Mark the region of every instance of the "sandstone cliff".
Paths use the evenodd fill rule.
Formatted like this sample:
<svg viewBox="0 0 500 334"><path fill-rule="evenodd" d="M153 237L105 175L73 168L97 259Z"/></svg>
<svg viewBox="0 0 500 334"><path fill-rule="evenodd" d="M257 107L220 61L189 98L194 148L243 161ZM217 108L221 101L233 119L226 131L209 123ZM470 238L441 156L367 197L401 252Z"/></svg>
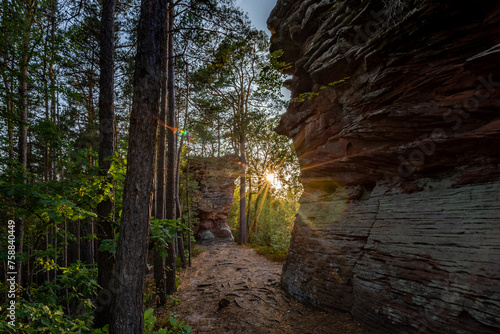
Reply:
<svg viewBox="0 0 500 334"><path fill-rule="evenodd" d="M360 320L396 333L500 333L500 5L492 1L442 2L428 0L398 1L279 0L268 21L272 36L272 50L283 50L282 60L290 64L287 73L294 76L288 81L293 99L277 131L293 139L299 157L305 189L282 279L283 286L297 298L322 308L349 311Z"/></svg>
<svg viewBox="0 0 500 334"><path fill-rule="evenodd" d="M190 172L190 178L198 182L198 192L193 195L198 217L200 221L193 229L195 236L198 241L207 241L216 239L234 240L233 236L227 222L227 218L231 210L233 202L233 196L235 188L235 180L239 174L238 159L232 156L227 156L218 158L192 158L189 160Z"/></svg>

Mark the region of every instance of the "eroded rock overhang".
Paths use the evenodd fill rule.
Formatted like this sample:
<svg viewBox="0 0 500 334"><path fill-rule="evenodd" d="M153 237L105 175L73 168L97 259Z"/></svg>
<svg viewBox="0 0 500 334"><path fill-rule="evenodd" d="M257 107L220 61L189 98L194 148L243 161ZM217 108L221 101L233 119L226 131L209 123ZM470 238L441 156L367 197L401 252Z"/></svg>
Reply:
<svg viewBox="0 0 500 334"><path fill-rule="evenodd" d="M287 73L294 76L289 81L293 99L277 131L293 139L299 157L305 189L282 279L284 287L299 299L325 309L347 310L363 321L395 333L495 333L500 329L500 148L500 5L493 2L381 1L279 0L268 21L272 36L272 50L284 50L281 60L290 64Z"/></svg>

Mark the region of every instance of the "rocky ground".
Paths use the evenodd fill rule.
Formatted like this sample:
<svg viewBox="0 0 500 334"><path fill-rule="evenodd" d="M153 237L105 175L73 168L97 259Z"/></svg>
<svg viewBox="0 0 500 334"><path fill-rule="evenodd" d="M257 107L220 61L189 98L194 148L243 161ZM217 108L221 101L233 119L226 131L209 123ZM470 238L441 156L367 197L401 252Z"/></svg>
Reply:
<svg viewBox="0 0 500 334"><path fill-rule="evenodd" d="M244 248L234 243L214 243L203 247L204 252L194 259L192 266L181 274L181 284L174 298L181 302L156 312L163 313L175 312L185 319L187 324L193 328L193 333L295 333L316 333L361 334L376 333L375 330L365 328L353 320L351 316L344 313L328 314L309 308L290 297L280 287L280 276L282 264L270 262L249 248Z"/></svg>

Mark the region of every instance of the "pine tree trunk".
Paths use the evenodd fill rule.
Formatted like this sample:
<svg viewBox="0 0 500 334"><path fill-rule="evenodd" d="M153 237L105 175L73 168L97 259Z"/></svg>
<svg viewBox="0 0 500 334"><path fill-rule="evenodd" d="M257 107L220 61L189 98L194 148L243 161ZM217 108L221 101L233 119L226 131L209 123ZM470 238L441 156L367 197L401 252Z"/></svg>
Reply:
<svg viewBox="0 0 500 334"><path fill-rule="evenodd" d="M187 216L187 220L188 228L191 229L191 214L190 205L189 200L190 202L189 195L189 159L187 159L186 166L186 196ZM192 262L191 256L192 250L191 239L191 235L189 235L188 238L188 264L190 268L191 266L191 260Z"/></svg>
<svg viewBox="0 0 500 334"><path fill-rule="evenodd" d="M245 246L247 242L246 223L246 202L245 198L246 190L246 157L245 136L243 132L240 136L240 159L241 165L240 188L240 243Z"/></svg>
<svg viewBox="0 0 500 334"><path fill-rule="evenodd" d="M19 98L21 102L21 106L19 118L20 119L19 126L19 144L18 148L19 154L19 161L22 167L26 170L27 168L27 153L28 149L27 136L28 131L27 127L28 121L28 84L27 80L28 72L28 56L23 56L22 58L20 71L19 82ZM24 170L23 172L23 178L25 177Z"/></svg>
<svg viewBox="0 0 500 334"><path fill-rule="evenodd" d="M186 96L185 117L184 128L186 129L188 124L189 114L189 96L190 92L189 79L189 65L186 61ZM186 167L186 196L187 218L188 228L191 228L190 216L189 193L189 161L187 158ZM188 264L191 268L191 237L188 233ZM184 254L183 263L183 267L186 268L186 260ZM182 152L183 143L181 139L181 144L178 152ZM180 153L179 155L178 160L178 165L180 165ZM180 180L178 176L178 184L177 189L179 187ZM177 170L180 175L180 170L179 166ZM180 192L177 191L178 197Z"/></svg>
<svg viewBox="0 0 500 334"><path fill-rule="evenodd" d="M77 253L76 257L77 261L81 261L81 223L80 219L78 219L77 228L77 232L76 236L77 240Z"/></svg>
<svg viewBox="0 0 500 334"><path fill-rule="evenodd" d="M247 238L249 238L251 243L252 237L250 233L249 234L250 228L250 218L251 214L252 194L252 179L251 175L249 176L248 199L246 215L246 224L247 234Z"/></svg>
<svg viewBox="0 0 500 334"><path fill-rule="evenodd" d="M179 254L182 268L185 269L187 265L185 251L184 238L184 234L179 234L177 239Z"/></svg>
<svg viewBox="0 0 500 334"><path fill-rule="evenodd" d="M56 100L55 94L56 90L56 80L54 66L56 59L55 41L56 21L56 17L58 9L58 0L52 0L50 4L51 13L50 16L50 32L49 30L50 42L49 55L47 58L49 59L48 70L48 75L50 83L47 88L46 105L46 120L55 124L55 120L53 116L55 114ZM46 148L46 161L45 170L46 180L49 181L53 179L52 167L51 166L51 154L50 143L48 140Z"/></svg>
<svg viewBox="0 0 500 334"><path fill-rule="evenodd" d="M168 9L165 5L165 18L164 25L161 62L162 61L161 69L162 73L161 81L161 99L158 142L158 152L156 190L156 213L155 218L160 219L165 219L165 173L166 137L167 107L168 51ZM157 306L161 305L165 305L166 301L165 262L165 258L159 253L161 251L154 249L154 274L156 289L156 300Z"/></svg>
<svg viewBox="0 0 500 334"><path fill-rule="evenodd" d="M19 119L19 131L18 154L18 160L23 169L21 173L22 183L27 183L27 178L26 173L28 165L27 163L28 153L28 145L27 138L28 130L27 126L28 122L28 67L29 57L26 54L22 57L19 80L19 97L21 104ZM16 239L18 242L17 248L20 255L23 253L24 239L23 241L24 236L23 229L24 222L22 217L16 227ZM23 276L23 264L21 261L17 261L17 283L22 286L24 285Z"/></svg>
<svg viewBox="0 0 500 334"><path fill-rule="evenodd" d="M166 191L166 219L176 219L176 201L175 186L176 178L175 174L176 168L176 154L175 135L174 131L168 131L168 147L167 168ZM169 38L168 61L168 108L167 125L173 130L175 126L175 89L174 85L175 59L173 47L174 42L173 31L174 13L173 0L169 0L169 23L168 28ZM176 275L175 252L174 242L168 244L168 255L166 261L166 288L167 294L171 294L176 291L176 284L175 279Z"/></svg>
<svg viewBox="0 0 500 334"><path fill-rule="evenodd" d="M175 191L177 207L177 218L182 220L182 214L183 212L179 193L180 179L180 164L182 151L184 140L184 136L182 136L179 147L177 151L176 174L176 187ZM179 254L181 261L182 268L185 269L186 267L186 261L184 241L184 234L179 234L177 240L178 242ZM186 124L188 122L185 122L185 126ZM186 119L187 121L187 116Z"/></svg>
<svg viewBox="0 0 500 334"><path fill-rule="evenodd" d="M14 159L14 126L13 122L14 116L14 103L13 98L12 85L8 76L8 71L5 69L9 68L9 61L10 57L9 52L8 41L4 39L0 41L0 50L1 52L0 56L3 60L3 62L0 66L2 70L0 72L2 76L4 85L3 89L5 89L5 96L6 114L8 134L8 154L10 160ZM11 5L4 1L2 3L2 15L1 19L4 23L7 19L7 9Z"/></svg>
<svg viewBox="0 0 500 334"><path fill-rule="evenodd" d="M143 289L145 278L149 233L149 227L152 208L152 197L154 189L154 177L156 161L156 145L161 79L161 46L164 18L164 10L165 6L163 0L142 0L141 5L141 13L138 28L138 41L134 79L134 87L132 111L130 118L128 164L124 187L122 219L116 257L116 266L115 275L118 285L118 289L110 329L110 333L121 334L137 334L143 332Z"/></svg>
<svg viewBox="0 0 500 334"><path fill-rule="evenodd" d="M111 165L110 159L115 153L114 132L114 21L114 16L115 0L103 0L103 6L101 22L100 78L99 107L99 172L100 176L106 177L108 183L112 183L112 179L108 176L108 172ZM112 311L112 293L109 286L112 278L114 263L114 256L107 251L101 251L97 250L97 255L98 277L98 283L101 288L98 293L96 313L95 314L95 328L101 328L110 322ZM113 229L112 224L113 220L114 204L110 198L98 203L97 210L98 219L97 224L97 248L99 249L100 243L106 239L113 239Z"/></svg>

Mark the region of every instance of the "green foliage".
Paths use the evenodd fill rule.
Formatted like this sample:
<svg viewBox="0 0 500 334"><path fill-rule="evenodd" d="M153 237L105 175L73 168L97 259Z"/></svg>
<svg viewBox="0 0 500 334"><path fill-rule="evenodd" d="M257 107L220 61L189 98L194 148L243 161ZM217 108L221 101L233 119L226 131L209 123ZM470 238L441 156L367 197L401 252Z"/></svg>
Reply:
<svg viewBox="0 0 500 334"><path fill-rule="evenodd" d="M75 194L73 189L79 185L79 180L73 180L65 182L51 182L44 184L36 183L32 184L18 183L13 184L5 180L0 180L0 208L5 208L7 213L11 207L15 209L14 215L19 217L28 215L29 219L43 223L47 223L51 221L59 223L65 220L69 220L73 221L90 217L97 217L94 213L78 205L79 198Z"/></svg>
<svg viewBox="0 0 500 334"><path fill-rule="evenodd" d="M87 221L96 217L95 208L100 201L111 198L120 203L121 197L121 185L115 186L112 192L110 182L98 176L96 168L88 163L89 156L93 157L95 153L86 149L67 152L67 159L63 162L67 178L43 183L39 182L25 183L16 179L14 183L2 178L0 182L0 209L11 214L16 223L22 216L25 246L32 251L16 255L16 259L26 263L32 263L28 277L38 277L37 282L49 271L51 279L37 285L33 283L18 291L18 310L16 316L16 330L10 329L3 322L0 326L0 332L25 333L91 333L94 306L92 302L96 295L97 285L97 269L90 267L79 261L66 267L61 266L62 253L66 244L76 242L76 237L70 233L76 221ZM117 154L113 159L110 174L115 183L119 183L123 180L125 169L125 161ZM0 258L5 260L7 247L2 244L8 239L1 238ZM88 239L96 237L90 234L83 237ZM98 197L103 188L105 196ZM50 242L42 247L45 243L46 237ZM57 244L52 240L58 240ZM6 288L2 285L2 291Z"/></svg>
<svg viewBox="0 0 500 334"><path fill-rule="evenodd" d="M58 275L58 283L56 291L66 289L68 290L67 297L67 302L70 303L75 302L77 306L77 310L83 310L86 312L90 312L94 307L91 303L91 298L95 297L98 286L97 281L97 268L91 268L80 261L77 261L76 263L66 268L59 268L62 274Z"/></svg>
<svg viewBox="0 0 500 334"><path fill-rule="evenodd" d="M80 181L76 184L78 187L75 194L79 199L80 203L89 208L95 210L100 202L107 200L111 200L115 202L115 206L119 210L116 214L119 218L121 215L121 206L123 194L123 183L125 179L127 160L117 151L114 156L107 159L111 160L111 165L108 171L108 176L100 176L97 171L97 167L92 168L92 177L79 177Z"/></svg>
<svg viewBox="0 0 500 334"><path fill-rule="evenodd" d="M273 67L273 68L282 73L282 72L291 68L292 64L291 63L287 63L279 60L283 55L284 54L284 50L282 48L271 53L270 58L270 63Z"/></svg>
<svg viewBox="0 0 500 334"><path fill-rule="evenodd" d="M272 250L271 254L286 254L290 243L291 230L294 222L296 213L298 209L298 204L284 200L276 199L274 200L269 197L264 200L262 212L255 228L251 233L250 238L251 242L258 245L270 247Z"/></svg>
<svg viewBox="0 0 500 334"><path fill-rule="evenodd" d="M160 252L160 255L164 257L167 256L167 243L171 243L176 236L181 234L185 234L192 235L192 232L181 219L170 220L168 219L156 219L152 218L150 228L150 239L153 243L156 250Z"/></svg>
<svg viewBox="0 0 500 334"><path fill-rule="evenodd" d="M300 94L291 101L300 103L311 100L314 97L318 96L320 92L305 92ZM329 85L321 86L319 90L323 90L329 87L332 87L336 85L344 82L350 78L351 77L345 77L343 79L329 83L327 84Z"/></svg>
<svg viewBox="0 0 500 334"><path fill-rule="evenodd" d="M55 281L45 281L43 285L29 287L25 292L29 299L19 298L23 295L19 292L16 307L16 329L11 328L7 322L0 323L0 332L13 333L53 333L57 334L76 333L91 333L92 314L94 307L91 300L96 295L97 287L97 271L77 261L77 263L66 268L61 268L54 264L55 269L59 269L61 273ZM0 315L5 319L6 305L2 305ZM52 267L46 267L47 270L52 270ZM5 284L1 290L6 289Z"/></svg>
<svg viewBox="0 0 500 334"><path fill-rule="evenodd" d="M144 334L188 334L192 332L191 327L184 325L184 319L179 319L179 315L174 313L170 313L168 318L162 319L156 325L157 319L153 314L155 309L151 308L146 310L144 316ZM155 328L159 328L156 331Z"/></svg>
<svg viewBox="0 0 500 334"><path fill-rule="evenodd" d="M268 195L261 201L262 209L255 225L253 223L258 210L254 205L250 211L249 221L251 222L248 230L250 244L255 248L259 250L262 255L265 255L272 260L278 261L282 261L286 255L290 244L291 232L299 206L298 202L289 198L273 198ZM235 231L239 228L239 187L235 191L233 205L231 212L228 218L228 222L232 230ZM246 199L248 202L248 194Z"/></svg>
<svg viewBox="0 0 500 334"><path fill-rule="evenodd" d="M123 187L126 171L127 132L133 84L135 46L137 42L137 22L140 6L138 1L116 2L116 14L115 101L118 149L107 176L100 175L97 156L99 132L98 119L99 38L101 2L65 2L49 0L27 1L2 1L1 10L0 48L3 56L1 74L3 84L0 95L2 109L0 116L0 209L5 215L4 219L14 219L23 229L23 247L16 256L16 260L22 261L25 286L19 289L17 322L20 326L14 331L4 322L0 323L0 332L35 333L108 333L108 329L91 330L93 302L96 295L96 269L79 262L61 265L76 258L71 248L78 242L89 249L97 235L89 226L95 226L96 218L108 220L118 231L122 207ZM210 148L213 155L218 144L218 153L233 150L236 137L245 129L249 131L270 113L278 113L282 105L274 101L282 80L280 71L289 66L278 62L279 54L268 56L267 36L250 28L245 16L234 6L232 0L187 1L181 5L190 9L177 14L178 27L188 27L176 42L179 50L186 50L181 66L194 72L185 75L200 82L191 86L191 101L185 103L194 121L185 127L194 130L192 150ZM22 102L20 92L21 67L26 67L28 121L28 147L27 168L20 165L17 150L21 125L19 113ZM177 233L192 234L181 221L153 220L151 224L151 241L160 251ZM191 331L176 315L171 315L159 333L187 333ZM113 202L115 210L109 217L96 217L96 207L107 199ZM100 250L115 253L119 233L115 232L113 239L100 240ZM0 238L0 259L7 259L6 238ZM233 89L237 80L246 80L246 87L239 91ZM81 254L89 263L94 261L81 247ZM0 223L0 235L6 235L5 225ZM237 95L246 102L244 110L238 101ZM175 87L181 92L186 92L188 87ZM2 284L0 290L4 293L6 285ZM197 114L191 109L195 103ZM147 321L153 321L151 312ZM252 75L237 76L245 72Z"/></svg>
<svg viewBox="0 0 500 334"><path fill-rule="evenodd" d="M71 317L64 314L62 307L44 302L22 302L22 307L16 310L16 328L14 329L5 322L0 323L0 331L3 333L50 333L55 334L78 333L89 333L91 330L87 321L81 317Z"/></svg>
<svg viewBox="0 0 500 334"><path fill-rule="evenodd" d="M102 239L99 247L99 251L104 252L106 251L112 254L116 254L117 245L119 237L119 232L115 233L115 234L113 239Z"/></svg>
<svg viewBox="0 0 500 334"><path fill-rule="evenodd" d="M172 220L166 219L156 219L152 217L150 225L150 240L153 244L156 250L160 252L161 256L167 256L167 251L166 249L167 243L171 243L175 237L181 234L186 234L191 237L192 233L192 230L188 228L185 222L181 219L176 219ZM99 248L100 251L107 251L115 255L119 237L119 232L117 232L113 239L103 239Z"/></svg>
<svg viewBox="0 0 500 334"><path fill-rule="evenodd" d="M279 124L279 117L274 117L254 125L248 136L247 149L248 164L247 183L249 193L246 194L246 203L251 199L248 214L247 232L250 243L259 248L261 252L278 261L285 257L289 246L291 231L299 205L298 201L303 190L300 180L300 169L293 145L288 138L277 134L272 130ZM235 191L233 205L228 221L234 231L239 229L239 187ZM268 174L274 175L272 182L267 179Z"/></svg>

